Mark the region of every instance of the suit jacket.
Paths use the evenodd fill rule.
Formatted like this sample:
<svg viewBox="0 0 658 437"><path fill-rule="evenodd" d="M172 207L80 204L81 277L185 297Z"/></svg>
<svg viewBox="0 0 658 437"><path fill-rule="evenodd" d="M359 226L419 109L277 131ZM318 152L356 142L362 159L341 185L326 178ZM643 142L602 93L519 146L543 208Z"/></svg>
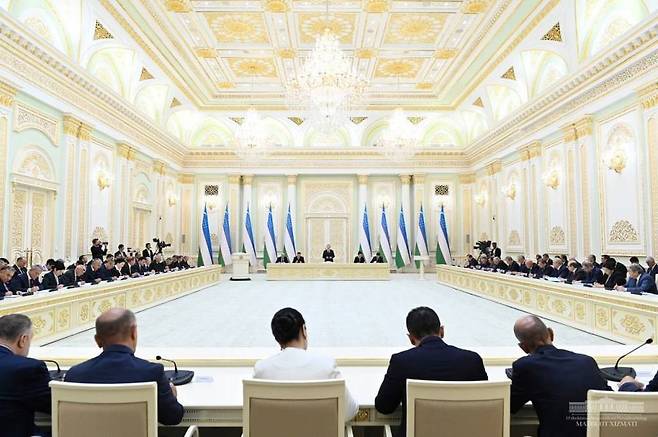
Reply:
<svg viewBox="0 0 658 437"><path fill-rule="evenodd" d="M51 413L51 394L49 386L50 378L46 365L41 361L17 355L4 346L0 346L0 425L0 437L28 437L39 433L34 424L34 415L35 411Z"/></svg>
<svg viewBox="0 0 658 437"><path fill-rule="evenodd" d="M9 288L10 282L5 283L1 282L0 283L0 300L3 300L5 296L6 292L11 291L11 290L10 286Z"/></svg>
<svg viewBox="0 0 658 437"><path fill-rule="evenodd" d="M92 260L95 259L104 259L106 254L107 254L107 248L103 249L103 246L92 246L90 250L92 255Z"/></svg>
<svg viewBox="0 0 658 437"><path fill-rule="evenodd" d="M27 267L20 268L16 265L15 264L11 267L14 269L14 273L13 277L15 277L19 275L20 274L25 273L25 275L28 271Z"/></svg>
<svg viewBox="0 0 658 437"><path fill-rule="evenodd" d="M357 255L354 259L353 263L366 263L366 261L365 257L361 258Z"/></svg>
<svg viewBox="0 0 658 437"><path fill-rule="evenodd" d="M154 260L149 267L149 271L153 271L161 273L163 273L165 270L166 265L165 262L156 263Z"/></svg>
<svg viewBox="0 0 658 437"><path fill-rule="evenodd" d="M122 258L126 259L128 257L126 252L124 251L116 251L114 255L115 259L118 258Z"/></svg>
<svg viewBox="0 0 658 437"><path fill-rule="evenodd" d="M642 273L637 279L629 278L626 287L627 291L633 294L640 294L645 293L658 294L658 289L657 289L654 277L647 273Z"/></svg>
<svg viewBox="0 0 658 437"><path fill-rule="evenodd" d="M655 278L658 273L658 264L655 264L652 269L647 268L647 273L654 277Z"/></svg>
<svg viewBox="0 0 658 437"><path fill-rule="evenodd" d="M85 282L90 283L95 283L96 278L97 279L101 279L100 268L96 271L92 270L90 266L88 266L86 270L84 278Z"/></svg>
<svg viewBox="0 0 658 437"><path fill-rule="evenodd" d="M567 266L564 264L562 264L559 269L557 269L553 268L554 271L552 276L560 278L567 279L570 273Z"/></svg>
<svg viewBox="0 0 658 437"><path fill-rule="evenodd" d="M412 379L446 381L483 381L488 379L481 357L477 353L452 346L447 344L437 336L431 336L423 339L417 347L399 353L392 356L385 376L375 400L376 410L383 414L392 414L402 404L402 419L400 429L396 435L402 437L406 436L406 379Z"/></svg>
<svg viewBox="0 0 658 437"><path fill-rule="evenodd" d="M106 268L105 264L103 264L99 269L99 275L101 279L101 280L105 281L112 280L119 276L119 275L115 268L110 269Z"/></svg>
<svg viewBox="0 0 658 437"><path fill-rule="evenodd" d="M589 273L585 272L585 277L582 282L585 283L593 284L594 283L598 283L603 284L604 282L604 276L602 271L598 268L594 267Z"/></svg>
<svg viewBox="0 0 658 437"><path fill-rule="evenodd" d="M30 278L28 273L22 273L13 278L10 283L10 289L15 292L25 292L29 288L36 286L41 290L41 284L38 278L33 280Z"/></svg>
<svg viewBox="0 0 658 437"><path fill-rule="evenodd" d="M503 261L502 260L497 264L496 264L494 268L501 271L506 272L509 270L509 266Z"/></svg>
<svg viewBox="0 0 658 437"><path fill-rule="evenodd" d="M326 248L323 252L322 257L325 262L330 261L328 262L333 262L335 255L334 251L332 249L326 250Z"/></svg>
<svg viewBox="0 0 658 437"><path fill-rule="evenodd" d="M126 275L131 276L135 274L143 274L137 262L131 266L126 262L122 268L121 273L122 275Z"/></svg>
<svg viewBox="0 0 658 437"><path fill-rule="evenodd" d="M150 382L157 382L158 402L158 421L164 425L176 425L181 422L184 412L183 406L179 404L172 392L169 382L165 376L162 364L149 362L135 357L133 352L130 348L120 345L113 345L108 347L98 356L73 367L66 373L65 381L70 382L104 384Z"/></svg>
<svg viewBox="0 0 658 437"><path fill-rule="evenodd" d="M492 255L495 257L501 257L502 252L501 249L502 248L497 247L497 248L492 250Z"/></svg>
<svg viewBox="0 0 658 437"><path fill-rule="evenodd" d="M606 289L614 289L615 286L620 285L626 285L626 280L627 270L624 265L617 262L615 268L610 276L607 276L604 285Z"/></svg>
<svg viewBox="0 0 658 437"><path fill-rule="evenodd" d="M567 280L572 282L577 281L581 281L582 283L586 277L586 273L580 268L576 268L575 272L570 272L568 276L567 275Z"/></svg>
<svg viewBox="0 0 658 437"><path fill-rule="evenodd" d="M512 262L509 266L509 271L512 272L518 272L520 269L520 267L518 263L519 262L513 261Z"/></svg>
<svg viewBox="0 0 658 437"><path fill-rule="evenodd" d="M511 391L511 412L516 413L530 400L539 418L539 437L586 437L586 427L577 425L576 421L570 418L570 403L587 402L587 390L611 390L606 381L601 375L597 363L591 357L559 349L552 345L539 347L536 352L514 361ZM573 417L580 421L586 421L586 416Z"/></svg>
<svg viewBox="0 0 658 437"><path fill-rule="evenodd" d="M295 256L293 259L292 263L305 263L305 260L303 256Z"/></svg>
<svg viewBox="0 0 658 437"><path fill-rule="evenodd" d="M333 358L317 353L298 348L288 347L275 355L257 362L254 369L254 378L258 379L279 380L315 380L338 379L342 378L341 374L337 367L336 361ZM345 420L348 421L358 413L358 405L346 387L346 415Z"/></svg>
<svg viewBox="0 0 658 437"><path fill-rule="evenodd" d="M541 273L541 277L555 277L556 275L556 269L547 263L546 266L542 269L540 268Z"/></svg>
<svg viewBox="0 0 658 437"><path fill-rule="evenodd" d="M642 389L638 387L633 383L625 383L619 387L619 391L635 391L654 392L658 391L658 372L651 381Z"/></svg>
<svg viewBox="0 0 658 437"><path fill-rule="evenodd" d="M148 257L152 260L154 256L154 254L153 250L145 249L142 252L142 256L144 257Z"/></svg>
<svg viewBox="0 0 658 437"><path fill-rule="evenodd" d="M59 279L62 284L67 287L73 286L78 287L78 282L86 282L85 275L80 276L76 277L74 270L67 270Z"/></svg>
<svg viewBox="0 0 658 437"><path fill-rule="evenodd" d="M57 278L53 271L46 273L43 277L42 283L41 285L43 290L56 290L61 282L62 284L62 275Z"/></svg>

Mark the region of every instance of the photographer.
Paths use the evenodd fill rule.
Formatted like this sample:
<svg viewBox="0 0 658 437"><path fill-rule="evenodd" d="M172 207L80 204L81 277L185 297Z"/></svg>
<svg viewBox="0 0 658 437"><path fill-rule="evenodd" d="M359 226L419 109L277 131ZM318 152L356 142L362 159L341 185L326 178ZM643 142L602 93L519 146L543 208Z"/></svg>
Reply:
<svg viewBox="0 0 658 437"><path fill-rule="evenodd" d="M142 256L145 258L149 258L152 260L155 254L153 250L151 248L151 243L146 243L145 248L142 252Z"/></svg>
<svg viewBox="0 0 658 437"><path fill-rule="evenodd" d="M92 259L101 259L101 260L105 259L105 255L107 254L107 250L108 242L102 242L97 238L92 239L92 245L90 249L92 255Z"/></svg>
<svg viewBox="0 0 658 437"><path fill-rule="evenodd" d="M171 246L171 244L161 240L157 238L154 238L153 241L156 245L157 250L156 248L155 254L163 254L163 249Z"/></svg>

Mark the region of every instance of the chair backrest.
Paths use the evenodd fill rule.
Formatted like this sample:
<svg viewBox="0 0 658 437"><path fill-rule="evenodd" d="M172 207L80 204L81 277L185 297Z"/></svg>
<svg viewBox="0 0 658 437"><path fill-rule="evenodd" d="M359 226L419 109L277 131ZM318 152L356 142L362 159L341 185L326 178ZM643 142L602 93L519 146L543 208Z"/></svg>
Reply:
<svg viewBox="0 0 658 437"><path fill-rule="evenodd" d="M50 385L52 392L52 437L113 437L120 436L143 437L157 437L157 386L156 382L123 384L82 384L51 381Z"/></svg>
<svg viewBox="0 0 658 437"><path fill-rule="evenodd" d="M301 381L278 381L249 379L243 381L243 437L345 437L345 380Z"/></svg>
<svg viewBox="0 0 658 437"><path fill-rule="evenodd" d="M658 433L658 392L644 392L640 393L630 392L617 392L590 390L588 394L587 407L587 437L626 437L630 435L634 437L656 437Z"/></svg>
<svg viewBox="0 0 658 437"><path fill-rule="evenodd" d="M510 381L490 382L486 381L468 382L447 382L441 381L407 380L407 437L510 437Z"/></svg>

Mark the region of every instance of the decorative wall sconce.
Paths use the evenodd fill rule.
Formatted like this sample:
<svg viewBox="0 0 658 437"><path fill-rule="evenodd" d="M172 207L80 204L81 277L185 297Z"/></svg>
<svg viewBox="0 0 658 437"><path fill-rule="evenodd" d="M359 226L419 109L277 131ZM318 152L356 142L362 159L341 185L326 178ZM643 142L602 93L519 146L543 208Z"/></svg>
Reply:
<svg viewBox="0 0 658 437"><path fill-rule="evenodd" d="M483 207L486 203L486 194L487 193L481 192L474 195L474 200L477 206Z"/></svg>
<svg viewBox="0 0 658 437"><path fill-rule="evenodd" d="M517 190L515 182L511 182L506 186L502 187L502 192L505 196L511 200L514 200L516 196Z"/></svg>
<svg viewBox="0 0 658 437"><path fill-rule="evenodd" d="M209 211L213 211L218 208L219 203L218 200L218 196L206 196L205 200L206 206Z"/></svg>
<svg viewBox="0 0 658 437"><path fill-rule="evenodd" d="M627 154L624 148L620 147L615 147L606 151L603 156L603 162L605 166L609 169L614 171L620 175L626 166L628 158Z"/></svg>
<svg viewBox="0 0 658 437"><path fill-rule="evenodd" d="M112 182L112 175L104 169L100 167L97 171L96 178L97 185L102 192L105 189L110 187Z"/></svg>
<svg viewBox="0 0 658 437"><path fill-rule="evenodd" d="M554 190L556 190L560 183L560 173L559 169L554 167L545 171L542 178L543 183L548 187Z"/></svg>
<svg viewBox="0 0 658 437"><path fill-rule="evenodd" d="M382 194L377 197L377 201L376 205L378 209L382 206L383 206L388 210L391 203L390 198L387 196Z"/></svg>
<svg viewBox="0 0 658 437"><path fill-rule="evenodd" d="M172 191L170 191L167 196L167 200L170 207L174 207L177 203L178 199L177 195Z"/></svg>

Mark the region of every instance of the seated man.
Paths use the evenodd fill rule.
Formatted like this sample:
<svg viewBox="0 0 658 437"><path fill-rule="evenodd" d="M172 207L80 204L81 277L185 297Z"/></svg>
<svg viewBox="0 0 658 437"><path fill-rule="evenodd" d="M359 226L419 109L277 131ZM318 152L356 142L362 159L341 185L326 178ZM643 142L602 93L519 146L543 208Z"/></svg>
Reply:
<svg viewBox="0 0 658 437"><path fill-rule="evenodd" d="M114 259L107 259L99 269L99 274L102 281L113 281L118 278L120 274L115 268Z"/></svg>
<svg viewBox="0 0 658 437"><path fill-rule="evenodd" d="M626 286L618 285L615 289L619 291L626 291L632 294L644 294L642 293L658 294L658 291L655 280L650 274L644 272L644 269L639 264L633 263L628 268L628 272L629 278Z"/></svg>
<svg viewBox="0 0 658 437"><path fill-rule="evenodd" d="M136 358L134 354L137 346L137 327L135 315L129 310L118 308L113 308L100 315L96 320L96 329L95 340L99 348L103 349L102 353L96 357L72 367L66 374L65 382L104 384L157 382L158 405L158 421L164 425L176 425L180 423L183 417L184 409L177 401L175 388L165 377L163 365Z"/></svg>
<svg viewBox="0 0 658 437"><path fill-rule="evenodd" d="M86 282L85 275L85 270L86 270L84 265L76 265L73 270L67 270L67 272L61 276L61 283L66 287L78 287Z"/></svg>
<svg viewBox="0 0 658 437"><path fill-rule="evenodd" d="M135 278L134 277L140 276L140 273L137 261L134 256L129 256L121 269L121 275Z"/></svg>
<svg viewBox="0 0 658 437"><path fill-rule="evenodd" d="M509 266L502 260L498 257L494 257L493 259L493 263L492 268L497 271L504 273L506 273L509 268Z"/></svg>
<svg viewBox="0 0 658 437"><path fill-rule="evenodd" d="M179 261L179 268L182 269L188 269L190 268L188 256L183 256Z"/></svg>
<svg viewBox="0 0 658 437"><path fill-rule="evenodd" d="M641 269L641 273L645 273L646 271L639 263L639 258L636 256L631 256L629 259L629 264L637 264Z"/></svg>
<svg viewBox="0 0 658 437"><path fill-rule="evenodd" d="M402 419L400 428L396 434L399 437L404 437L406 433L406 379L434 380L439 381L484 381L488 379L481 357L477 353L459 348L446 344L443 340L444 328L441 324L438 315L429 307L419 307L410 311L406 318L407 334L410 341L414 348L395 354L391 357L387 371L375 400L375 406L378 412L385 414L391 414L397 410L402 402Z"/></svg>
<svg viewBox="0 0 658 437"><path fill-rule="evenodd" d="M546 259L542 258L543 259L540 259L538 264L539 270L535 277L539 278L548 277L553 277L554 275L554 268L549 264L548 263Z"/></svg>
<svg viewBox="0 0 658 437"><path fill-rule="evenodd" d="M603 274L600 269L594 266L592 262L588 260L583 262L583 267L582 268L585 275L584 279L581 281L585 284L595 284L593 283L604 284Z"/></svg>
<svg viewBox="0 0 658 437"><path fill-rule="evenodd" d="M10 289L16 294L33 294L42 289L39 277L42 272L42 267L35 265L29 269L27 273L24 273L14 276L10 284Z"/></svg>
<svg viewBox="0 0 658 437"><path fill-rule="evenodd" d="M279 380L315 380L338 379L342 378L334 359L317 353L308 351L308 341L305 321L301 313L292 308L283 308L274 314L271 324L271 329L275 339L281 348L281 352L257 362L254 369L254 378L258 379ZM347 422L358 412L358 405L346 387L346 418Z"/></svg>
<svg viewBox="0 0 658 437"><path fill-rule="evenodd" d="M86 270L85 275L85 280L87 283L96 284L100 283L102 279L100 274L101 260L97 258L91 261Z"/></svg>
<svg viewBox="0 0 658 437"><path fill-rule="evenodd" d="M27 259L24 257L18 257L16 260L15 264L12 266L14 270L14 276L16 276L23 273L27 273L28 272L27 263Z"/></svg>
<svg viewBox="0 0 658 437"><path fill-rule="evenodd" d="M384 263L385 261L383 255L379 252L377 252L373 257L370 262L371 263Z"/></svg>
<svg viewBox="0 0 658 437"><path fill-rule="evenodd" d="M479 270L489 270L491 269L491 265L489 261L489 260L485 254L483 254L479 256L478 264L475 268Z"/></svg>
<svg viewBox="0 0 658 437"><path fill-rule="evenodd" d="M604 280L605 280L604 284L593 283L595 287L605 288L609 290L613 290L617 286L626 284L627 268L622 263L618 262L612 257L608 257L602 264L602 270L605 275Z"/></svg>
<svg viewBox="0 0 658 437"><path fill-rule="evenodd" d="M34 423L34 412L51 413L51 394L49 386L50 378L47 368L43 361L28 358L29 351L33 334L31 321L27 316L20 314L10 314L0 317L0 435L4 437L16 437L39 436L43 435L36 427Z"/></svg>
<svg viewBox="0 0 658 437"><path fill-rule="evenodd" d="M284 252L279 256L277 257L276 262L277 263L290 263L289 259L286 253Z"/></svg>
<svg viewBox="0 0 658 437"><path fill-rule="evenodd" d="M12 296L14 293L10 290L10 285L14 272L13 268L9 267L8 263L0 267L0 300L2 300L7 296Z"/></svg>
<svg viewBox="0 0 658 437"><path fill-rule="evenodd" d="M366 263L366 260L364 255L362 251L360 250L354 259L353 263Z"/></svg>
<svg viewBox="0 0 658 437"><path fill-rule="evenodd" d="M323 261L326 262L334 262L335 254L329 243L326 247L322 254Z"/></svg>
<svg viewBox="0 0 658 437"><path fill-rule="evenodd" d="M56 260L53 266L52 271L48 273L43 276L42 285L42 289L51 291L59 289L64 287L61 278L65 271L65 266L63 260Z"/></svg>
<svg viewBox="0 0 658 437"><path fill-rule="evenodd" d="M647 271L651 276L655 278L658 273L658 265L653 257L647 255L646 260L647 266Z"/></svg>
<svg viewBox="0 0 658 437"><path fill-rule="evenodd" d="M536 315L526 315L515 322L514 331L519 347L528 355L513 362L511 394L511 413L516 413L530 400L539 418L539 436L544 437L586 437L587 428L578 422L586 422L586 417L570 417L570 405L575 403L582 404L586 403L588 390L610 390L606 380L602 377L597 364L591 357L556 348L553 344L554 334Z"/></svg>
<svg viewBox="0 0 658 437"><path fill-rule="evenodd" d="M553 262L553 275L551 276L563 279L567 279L567 278L569 274L568 266L564 264L563 260L561 258L557 257L556 257Z"/></svg>
<svg viewBox="0 0 658 437"><path fill-rule="evenodd" d="M149 267L149 270L158 273L164 273L166 269L166 265L162 258L162 255L158 254L156 255L155 255L152 262Z"/></svg>
<svg viewBox="0 0 658 437"><path fill-rule="evenodd" d="M300 251L299 253L299 250L293 259L292 263L305 263L305 260Z"/></svg>
<svg viewBox="0 0 658 437"><path fill-rule="evenodd" d="M582 268L578 266L578 264L574 261L569 261L568 266L569 274L567 277L567 282L573 283L574 282L581 282L585 279L586 275Z"/></svg>
<svg viewBox="0 0 658 437"><path fill-rule="evenodd" d="M587 261L591 262L594 267L600 269L601 266L600 265L596 260L596 256L594 254L590 254L587 258Z"/></svg>
<svg viewBox="0 0 658 437"><path fill-rule="evenodd" d="M508 266L508 272L512 273L516 273L519 272L520 267L518 263L510 256L505 257L505 261Z"/></svg>
<svg viewBox="0 0 658 437"><path fill-rule="evenodd" d="M531 259L526 259L525 262L525 269L520 271L524 272L524 276L535 278L539 276L540 270L539 266Z"/></svg>

